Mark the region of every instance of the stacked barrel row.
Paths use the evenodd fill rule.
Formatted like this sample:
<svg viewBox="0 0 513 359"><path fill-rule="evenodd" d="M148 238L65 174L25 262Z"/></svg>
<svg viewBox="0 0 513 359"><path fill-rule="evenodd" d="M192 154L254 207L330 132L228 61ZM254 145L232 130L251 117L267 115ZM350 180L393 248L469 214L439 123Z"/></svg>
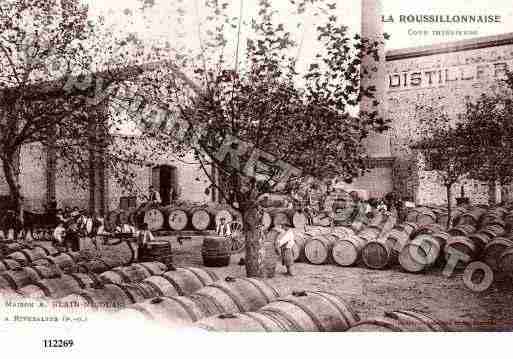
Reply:
<svg viewBox="0 0 513 359"><path fill-rule="evenodd" d="M150 230L155 231L168 229L173 231L194 230L203 231L210 230L214 230L223 217L226 223L236 220L240 220L240 214L229 206L217 204L211 204L199 205L183 203L176 205L164 207L148 205L131 212L119 210L110 212L106 219L106 229L111 230L120 224L129 224L138 226L143 223L147 223Z"/></svg>

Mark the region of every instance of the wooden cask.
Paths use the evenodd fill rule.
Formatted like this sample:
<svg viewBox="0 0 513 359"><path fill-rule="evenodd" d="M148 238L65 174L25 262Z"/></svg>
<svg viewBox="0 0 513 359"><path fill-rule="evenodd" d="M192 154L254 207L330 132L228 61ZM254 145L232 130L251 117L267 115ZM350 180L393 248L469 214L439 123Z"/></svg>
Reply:
<svg viewBox="0 0 513 359"><path fill-rule="evenodd" d="M436 216L434 212L428 209L421 209L418 213L416 220L417 223L422 226L425 225L432 224L436 223Z"/></svg>
<svg viewBox="0 0 513 359"><path fill-rule="evenodd" d="M501 254L497 263L497 265L499 269L499 271L505 274L511 278L513 278L513 249L509 248L508 248Z"/></svg>
<svg viewBox="0 0 513 359"><path fill-rule="evenodd" d="M33 249L23 249L19 251L14 252L8 255L7 258L15 260L23 264L24 263L31 263L35 260L46 257L47 255L46 251L42 248L41 247L37 247Z"/></svg>
<svg viewBox="0 0 513 359"><path fill-rule="evenodd" d="M203 307L204 311L210 316L225 313L233 313L254 311L275 300L280 297L280 292L265 281L252 278L234 278L228 277L224 280L215 282L190 295L191 299Z"/></svg>
<svg viewBox="0 0 513 359"><path fill-rule="evenodd" d="M483 253L483 261L490 266L491 269L495 271L499 270L499 264L500 256L507 250L513 248L513 240L507 238L501 237L493 240L488 243L485 247Z"/></svg>
<svg viewBox="0 0 513 359"><path fill-rule="evenodd" d="M20 262L17 261L13 259L0 259L0 272L13 269L20 268L21 266Z"/></svg>
<svg viewBox="0 0 513 359"><path fill-rule="evenodd" d="M155 208L149 208L144 211L143 220L143 222L148 224L148 229L151 231L157 231L163 229L165 224L165 220L164 213L160 210L162 209L157 208L153 207Z"/></svg>
<svg viewBox="0 0 513 359"><path fill-rule="evenodd" d="M92 276L85 274L70 274L68 275L64 275L57 278L44 279L22 288L18 291L21 295L32 298L47 298L58 299L85 288L89 287L98 281Z"/></svg>
<svg viewBox="0 0 513 359"><path fill-rule="evenodd" d="M360 258L362 249L367 241L355 235L338 238L340 239L333 244L332 251L332 257L335 263L341 266L352 266L356 264Z"/></svg>
<svg viewBox="0 0 513 359"><path fill-rule="evenodd" d="M189 217L187 211L183 209L179 208L173 208L166 213L167 223L170 229L176 231L181 231L186 229L188 225L189 221Z"/></svg>
<svg viewBox="0 0 513 359"><path fill-rule="evenodd" d="M453 236L460 236L467 237L476 231L476 227L468 224L458 224L458 225L450 229L449 229L448 233Z"/></svg>
<svg viewBox="0 0 513 359"><path fill-rule="evenodd" d="M33 246L35 247L33 248L41 248L46 254L50 256L57 255L60 251L56 248L54 246L51 242L39 242Z"/></svg>
<svg viewBox="0 0 513 359"><path fill-rule="evenodd" d="M288 327L272 317L264 313L254 312L248 312L244 313L227 313L209 317L201 320L195 323L194 327L210 331L223 332L281 332L286 331Z"/></svg>
<svg viewBox="0 0 513 359"><path fill-rule="evenodd" d="M291 295L276 300L261 308L258 312L273 319L282 325L283 331L296 332L330 332L345 331L355 324L359 319L358 315L354 312L350 306L341 296L331 293L320 291L304 291L300 292L295 292Z"/></svg>
<svg viewBox="0 0 513 359"><path fill-rule="evenodd" d="M385 313L385 316L380 318L372 318L363 320L357 323L347 331L351 332L447 332L451 331L450 328L443 323L426 314L416 311L395 311L393 312Z"/></svg>
<svg viewBox="0 0 513 359"><path fill-rule="evenodd" d="M506 232L502 226L497 225L493 224L494 225L488 225L480 229L479 232L485 234L489 237L490 240L494 239L494 238L503 236Z"/></svg>
<svg viewBox="0 0 513 359"><path fill-rule="evenodd" d="M54 277L59 275L60 273L55 267L35 266L28 267L27 266L3 272L0 277L0 288L5 288L15 290L17 290L25 286L33 283L39 280Z"/></svg>
<svg viewBox="0 0 513 359"><path fill-rule="evenodd" d="M320 265L328 262L331 254L334 243L338 240L337 236L333 234L328 234L326 235L322 235L314 236L307 240L304 251L305 253L305 258L312 264Z"/></svg>
<svg viewBox="0 0 513 359"><path fill-rule="evenodd" d="M365 240L366 241L371 241L376 240L379 236L381 232L382 229L380 227L372 226L368 226L358 233L358 236Z"/></svg>
<svg viewBox="0 0 513 359"><path fill-rule="evenodd" d="M444 248L445 258L447 260L449 260L452 251L457 251L458 253L462 253L469 257L466 261L462 259L458 261L459 265L464 265L469 263L477 258L478 256L477 248L473 241L471 241L468 237L460 236L454 236L449 239Z"/></svg>
<svg viewBox="0 0 513 359"><path fill-rule="evenodd" d="M215 229L215 210L207 208L196 208L191 211L191 224L194 230L203 231L209 229Z"/></svg>
<svg viewBox="0 0 513 359"><path fill-rule="evenodd" d="M384 269L389 266L396 263L398 254L400 250L394 246L394 242L383 238L372 241L367 242L364 246L361 253L362 257L362 260L366 267L373 269Z"/></svg>
<svg viewBox="0 0 513 359"><path fill-rule="evenodd" d="M220 278L213 272L207 269L188 267L190 268L179 268L163 273L161 276L170 283L176 290L180 296L192 294L200 289L217 281Z"/></svg>
<svg viewBox="0 0 513 359"><path fill-rule="evenodd" d="M153 275L158 274L162 274L167 269L165 265L161 263L140 263L129 266L126 266L114 268L99 275L99 279L104 283L116 284L125 283L134 283L139 282Z"/></svg>
<svg viewBox="0 0 513 359"><path fill-rule="evenodd" d="M309 221L307 214L303 211L295 210L292 215L291 222L292 220L292 226L295 228L299 229L304 230L307 225L308 225Z"/></svg>
<svg viewBox="0 0 513 359"><path fill-rule="evenodd" d="M203 264L208 267L221 267L228 266L230 262L231 254L231 242L228 238L221 236L208 236L204 237L201 251L203 260Z"/></svg>
<svg viewBox="0 0 513 359"><path fill-rule="evenodd" d="M436 263L440 256L444 247L444 241L437 237L427 234L422 234L417 236L403 247L398 257L398 262L405 271L412 273L418 273L423 271L432 266Z"/></svg>

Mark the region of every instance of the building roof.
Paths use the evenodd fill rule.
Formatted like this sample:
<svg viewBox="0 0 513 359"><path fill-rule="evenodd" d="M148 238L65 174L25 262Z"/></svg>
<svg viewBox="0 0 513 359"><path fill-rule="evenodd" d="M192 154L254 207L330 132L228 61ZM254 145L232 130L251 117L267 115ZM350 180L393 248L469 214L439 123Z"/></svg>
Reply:
<svg viewBox="0 0 513 359"><path fill-rule="evenodd" d="M386 51L386 61L392 61L404 59L420 57L432 55L458 52L486 48L508 45L513 45L513 33L507 33L498 35L482 37L437 44L424 46L406 48Z"/></svg>

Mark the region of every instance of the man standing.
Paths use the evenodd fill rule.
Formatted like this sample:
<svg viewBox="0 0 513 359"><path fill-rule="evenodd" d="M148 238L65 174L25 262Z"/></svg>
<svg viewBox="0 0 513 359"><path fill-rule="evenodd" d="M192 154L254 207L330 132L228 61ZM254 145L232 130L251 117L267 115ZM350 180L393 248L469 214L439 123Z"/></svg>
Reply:
<svg viewBox="0 0 513 359"><path fill-rule="evenodd" d="M295 234L292 228L288 228L288 226L280 224L280 225L275 226L275 230L276 230L280 233L276 239L279 250L279 254L281 255L282 263L286 268L286 275L293 276L292 267L294 261L293 256L292 250L295 243Z"/></svg>
<svg viewBox="0 0 513 359"><path fill-rule="evenodd" d="M155 190L156 189L152 186L150 186L149 189L149 202L153 204L161 204L162 202L162 200L159 192Z"/></svg>
<svg viewBox="0 0 513 359"><path fill-rule="evenodd" d="M226 237L231 236L231 230L229 224L227 223L225 218L220 218L220 222L217 226L216 232L218 236L222 236Z"/></svg>

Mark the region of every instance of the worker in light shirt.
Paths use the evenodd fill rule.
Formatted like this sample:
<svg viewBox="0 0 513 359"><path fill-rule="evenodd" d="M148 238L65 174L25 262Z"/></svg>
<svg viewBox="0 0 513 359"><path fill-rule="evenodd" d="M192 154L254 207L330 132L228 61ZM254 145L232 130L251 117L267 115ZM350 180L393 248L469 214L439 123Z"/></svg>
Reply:
<svg viewBox="0 0 513 359"><path fill-rule="evenodd" d="M280 224L274 227L279 233L276 239L279 250L280 255L282 260L282 264L286 267L286 275L293 276L292 267L294 261L292 249L295 244L295 233L292 228Z"/></svg>
<svg viewBox="0 0 513 359"><path fill-rule="evenodd" d="M64 238L66 230L65 229L64 224L63 222L59 222L53 233L53 237L55 241L56 241L61 245L65 244L64 243Z"/></svg>

